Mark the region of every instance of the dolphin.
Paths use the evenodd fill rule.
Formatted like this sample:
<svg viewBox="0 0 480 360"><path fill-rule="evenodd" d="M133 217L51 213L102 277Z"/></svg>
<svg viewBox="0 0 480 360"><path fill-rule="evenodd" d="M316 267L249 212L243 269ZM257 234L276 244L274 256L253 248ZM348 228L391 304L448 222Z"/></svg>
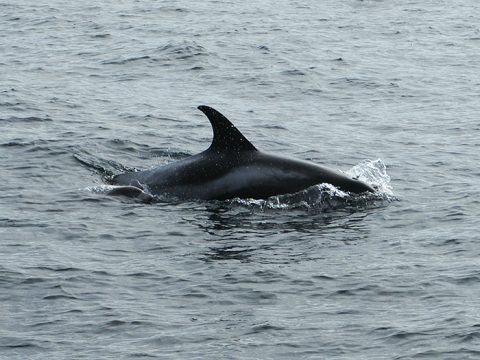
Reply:
<svg viewBox="0 0 480 360"><path fill-rule="evenodd" d="M351 178L340 172L308 162L267 154L258 150L223 114L208 106L202 105L197 108L207 116L213 129L213 141L208 149L196 155L149 170L119 174L112 178L112 184L124 186L127 194L137 193L134 188L156 195L165 194L174 196L181 199L220 200L239 198L265 199L272 196L298 192L317 184L328 183L343 191L353 193L374 192L373 188L364 182ZM115 195L122 194L121 188L114 191Z"/></svg>

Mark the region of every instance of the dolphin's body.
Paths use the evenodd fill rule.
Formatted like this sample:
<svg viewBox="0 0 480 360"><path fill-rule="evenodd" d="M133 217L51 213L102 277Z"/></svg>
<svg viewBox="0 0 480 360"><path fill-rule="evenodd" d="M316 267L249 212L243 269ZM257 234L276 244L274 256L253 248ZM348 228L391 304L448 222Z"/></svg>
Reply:
<svg viewBox="0 0 480 360"><path fill-rule="evenodd" d="M307 162L266 154L257 150L234 126L228 119L214 109L207 106L197 107L207 116L211 123L213 130L213 140L211 145L207 150L179 161L175 162L150 170L135 172L128 172L114 177L112 183L118 185L124 185L127 193L131 193L131 186L141 189L146 189L153 194L168 194L184 199L224 200L234 198L245 198L264 199L271 196L298 192L316 184L329 183L341 190L352 193L373 192L373 188L363 182L351 178L339 172Z"/></svg>

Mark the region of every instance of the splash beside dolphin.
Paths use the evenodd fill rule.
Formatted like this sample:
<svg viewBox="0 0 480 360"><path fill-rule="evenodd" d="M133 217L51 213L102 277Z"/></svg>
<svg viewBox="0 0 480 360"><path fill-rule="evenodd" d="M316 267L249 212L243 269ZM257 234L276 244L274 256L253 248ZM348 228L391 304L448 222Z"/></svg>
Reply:
<svg viewBox="0 0 480 360"><path fill-rule="evenodd" d="M154 169L136 172L129 172L115 176L112 180L112 184L125 186L131 194L132 186L142 190L146 189L154 195L167 194L183 199L220 200L235 198L242 198L265 199L272 196L298 192L316 184L328 183L343 191L354 193L374 192L373 188L364 182L351 178L339 172L311 163L268 154L258 151L228 119L219 112L210 107L202 105L198 107L210 120L213 130L213 141L208 149L198 154L186 158Z"/></svg>

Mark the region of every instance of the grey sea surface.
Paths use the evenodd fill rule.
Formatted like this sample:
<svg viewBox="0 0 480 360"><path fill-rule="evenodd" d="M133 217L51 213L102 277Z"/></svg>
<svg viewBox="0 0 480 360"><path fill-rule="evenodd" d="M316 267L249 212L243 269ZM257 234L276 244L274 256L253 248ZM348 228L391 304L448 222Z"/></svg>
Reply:
<svg viewBox="0 0 480 360"><path fill-rule="evenodd" d="M480 160L480 3L476 1L283 1L65 1L0 1L0 359L480 359ZM376 196L354 197L322 184L301 193L263 200L240 199L206 202L159 198L152 203L108 195L108 177L128 170L152 168L207 149L213 136L208 120L195 108L201 104L213 106L228 116L253 144L263 151L310 161L341 170L379 187Z"/></svg>

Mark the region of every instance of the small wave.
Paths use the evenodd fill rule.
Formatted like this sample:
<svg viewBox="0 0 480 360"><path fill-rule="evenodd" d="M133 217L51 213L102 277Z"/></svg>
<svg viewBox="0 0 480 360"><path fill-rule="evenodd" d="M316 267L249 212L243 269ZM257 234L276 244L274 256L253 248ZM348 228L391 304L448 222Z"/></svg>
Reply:
<svg viewBox="0 0 480 360"><path fill-rule="evenodd" d="M202 46L194 42L187 42L186 41L179 43L175 43L171 42L158 48L144 50L140 54L136 54L128 57L123 57L105 60L100 63L103 65L124 65L129 63L143 61L155 63L163 63L164 66L170 66L172 61L180 61L209 55L209 52Z"/></svg>
<svg viewBox="0 0 480 360"><path fill-rule="evenodd" d="M237 198L229 201L231 204L245 206L253 208L257 208L263 210L273 209L280 210L292 210L296 209L315 210L325 211L339 209L360 209L375 204L379 200L383 199L383 196L376 194L351 194L341 191L330 184L324 183L325 184L315 185L305 190L296 193L276 196L271 197L265 200L247 199L243 199Z"/></svg>
<svg viewBox="0 0 480 360"><path fill-rule="evenodd" d="M156 148L146 145L134 142L130 140L118 139L114 139L106 142L107 145L115 149L116 152L122 151L121 152L134 154L138 157L145 159L154 158L165 158L171 161L177 159L181 159L192 155L186 152L180 151L174 151L169 149L161 148Z"/></svg>
<svg viewBox="0 0 480 360"><path fill-rule="evenodd" d="M150 56L146 55L144 56L136 56L125 58L116 59L103 61L102 64L105 65L123 65L131 62L135 62L143 60L147 60L151 59Z"/></svg>
<svg viewBox="0 0 480 360"><path fill-rule="evenodd" d="M179 60L184 60L193 57L203 56L208 55L208 53L205 48L198 44L194 42L188 43L190 42L183 42L179 44L174 43L170 43L159 48L156 50L161 54L167 55L170 59L171 58Z"/></svg>
<svg viewBox="0 0 480 360"><path fill-rule="evenodd" d="M387 173L385 163L380 159L375 160L365 160L350 169L347 174L354 178L358 179L367 183L371 185L376 189L379 194L383 194L388 198L393 198L394 196L393 190L390 184L390 177Z"/></svg>
<svg viewBox="0 0 480 360"><path fill-rule="evenodd" d="M48 295L43 297L42 299L45 300L53 300L66 299L70 300L74 299L78 299L78 298L72 295L58 294L54 295Z"/></svg>
<svg viewBox="0 0 480 360"><path fill-rule="evenodd" d="M163 12L168 12L183 13L187 13L190 11L186 8L183 8L175 6L167 5L163 5L165 6L161 6L157 9Z"/></svg>
<svg viewBox="0 0 480 360"><path fill-rule="evenodd" d="M136 187L130 186L104 185L98 185L100 186L88 187L85 190L90 192L114 196L121 196L129 198L134 199L143 203L159 202L162 200L160 196L156 196L150 193L150 192L146 186L143 190Z"/></svg>
<svg viewBox="0 0 480 360"><path fill-rule="evenodd" d="M34 277L30 277L30 278L25 279L20 282L20 285L29 285L34 284L47 282L49 280L45 278Z"/></svg>
<svg viewBox="0 0 480 360"><path fill-rule="evenodd" d="M291 70L286 70L282 72L283 75L292 76L305 76L306 74L302 71L298 69L289 69Z"/></svg>
<svg viewBox="0 0 480 360"><path fill-rule="evenodd" d="M100 34L97 34L90 36L95 39L99 39L111 37L112 36L108 33L104 33Z"/></svg>
<svg viewBox="0 0 480 360"><path fill-rule="evenodd" d="M38 117L34 116L26 117L20 117L10 116L12 117L4 118L0 118L0 122L9 122L13 123L24 122L26 123L39 122L53 121L51 118L47 117Z"/></svg>
<svg viewBox="0 0 480 360"><path fill-rule="evenodd" d="M120 172L132 170L127 168L122 165L110 160L106 160L98 158L91 154L85 151L72 154L73 158L81 164L87 168L101 175L104 179L108 179L112 177L115 172Z"/></svg>
<svg viewBox="0 0 480 360"><path fill-rule="evenodd" d="M108 185L104 184L106 185L99 185L86 187L84 190L90 192L100 194L107 194L111 191L119 187L115 185Z"/></svg>
<svg viewBox="0 0 480 360"><path fill-rule="evenodd" d="M271 324L267 322L267 323L260 324L253 326L250 330L246 332L246 335L257 334L259 334L265 332L273 332L287 330L283 327L277 326Z"/></svg>
<svg viewBox="0 0 480 360"><path fill-rule="evenodd" d="M5 143L0 144L1 147L26 147L30 146L35 145L35 143L34 141L30 141L26 142L21 140L19 140L15 139L17 140L12 140Z"/></svg>
<svg viewBox="0 0 480 360"><path fill-rule="evenodd" d="M43 347L36 344L35 343L22 340L18 340L18 342L12 343L8 343L4 345L0 345L1 348L12 349L24 348L39 349L44 349Z"/></svg>
<svg viewBox="0 0 480 360"><path fill-rule="evenodd" d="M342 85L346 84L349 86L354 87L358 87L370 89L379 88L383 85L373 80L364 78L340 78L335 81L330 82L330 85Z"/></svg>

